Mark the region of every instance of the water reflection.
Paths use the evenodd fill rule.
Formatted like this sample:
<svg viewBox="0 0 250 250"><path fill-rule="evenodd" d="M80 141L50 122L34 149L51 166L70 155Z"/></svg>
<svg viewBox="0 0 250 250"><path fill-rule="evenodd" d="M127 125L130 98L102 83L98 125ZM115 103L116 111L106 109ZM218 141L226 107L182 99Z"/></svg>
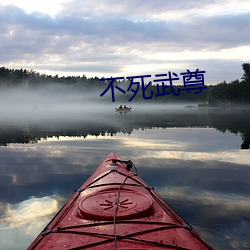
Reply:
<svg viewBox="0 0 250 250"><path fill-rule="evenodd" d="M0 237L1 245L1 249L22 249L30 244L30 238L34 238L37 234L37 230L42 230L46 224L49 218L50 220L58 210L63 205L59 203L61 197L50 196L52 197L34 198L34 197L16 204L12 204L8 203L2 205L4 206L2 215L0 219L0 230L1 232Z"/></svg>
<svg viewBox="0 0 250 250"><path fill-rule="evenodd" d="M104 111L100 113L84 113L75 114L65 119L65 114L63 117L50 115L49 119L23 120L2 120L0 123L0 145L5 146L11 143L37 143L39 140L54 137L60 138L60 136L81 137L85 138L89 135L98 136L104 136L108 135L113 136L119 133L131 134L138 129L165 128L172 128L179 127L183 128L198 127L208 127L216 129L223 133L227 131L241 136L242 139L238 147L244 149L249 149L250 141L250 109L240 110L242 109L232 110L189 110L181 109L172 111L168 109L160 108L146 111L136 110L133 113L123 116L109 110Z"/></svg>
<svg viewBox="0 0 250 250"><path fill-rule="evenodd" d="M179 126L172 120L173 124L157 125L159 121L154 119L134 121L133 119L122 125L114 125L115 134L110 135L104 123L102 130L106 132L103 136L88 135L81 137L85 130L80 130L83 124L75 124L75 130L67 124L63 124L56 129L34 129L30 131L39 143L31 144L18 144L9 142L7 147L0 147L0 191L0 239L3 249L25 249L53 215L81 184L88 178L98 165L110 151L116 151L125 159L131 159L137 167L140 175L149 185L154 186L157 192L168 202L189 222L196 227L199 231L217 249L250 249L250 200L249 196L250 192L249 182L250 176L250 155L248 150L239 150L242 140L238 128L234 133L229 129L230 123L224 132L211 126L205 126L203 113L198 123L192 120L193 117L183 117L186 122ZM133 133L119 132L119 126L131 127ZM155 124L154 128L150 128L149 124ZM170 122L168 117L165 122ZM204 124L200 128L198 124ZM73 138L72 135L80 135Z"/></svg>
<svg viewBox="0 0 250 250"><path fill-rule="evenodd" d="M48 197L36 198L34 197L16 204L10 204L8 203L4 209L5 214L4 218L0 220L0 222L6 225L9 225L9 227L14 228L26 225L25 232L30 234L34 231L30 229L36 220L39 223L41 223L42 219L47 217L57 212L59 208L57 199L54 197ZM32 224L28 227L27 224Z"/></svg>

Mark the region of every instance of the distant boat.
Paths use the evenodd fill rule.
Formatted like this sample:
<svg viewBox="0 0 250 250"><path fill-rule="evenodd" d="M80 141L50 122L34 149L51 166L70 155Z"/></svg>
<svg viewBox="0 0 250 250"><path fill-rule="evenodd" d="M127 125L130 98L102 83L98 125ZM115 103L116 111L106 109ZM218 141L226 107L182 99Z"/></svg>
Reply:
<svg viewBox="0 0 250 250"><path fill-rule="evenodd" d="M120 106L119 108L115 108L116 112L121 112L122 114L122 112L126 113L131 112L132 107L131 109L131 107L127 107L123 108L124 107L121 108Z"/></svg>

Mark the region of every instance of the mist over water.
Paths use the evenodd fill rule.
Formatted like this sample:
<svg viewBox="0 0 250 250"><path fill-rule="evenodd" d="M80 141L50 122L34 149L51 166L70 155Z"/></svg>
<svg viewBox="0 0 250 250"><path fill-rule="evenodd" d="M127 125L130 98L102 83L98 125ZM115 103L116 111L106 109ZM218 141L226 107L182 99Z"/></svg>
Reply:
<svg viewBox="0 0 250 250"><path fill-rule="evenodd" d="M2 121L7 120L39 121L46 119L52 120L72 118L81 119L86 115L93 113L99 112L101 113L110 111L110 105L108 104L102 105L99 92L91 90L90 91L86 91L68 86L51 85L46 87L41 87L34 89L25 88L5 89L0 91L0 112Z"/></svg>
<svg viewBox="0 0 250 250"><path fill-rule="evenodd" d="M110 119L110 115L115 115L115 108L125 104L129 107L132 107L133 113L139 113L141 114L151 112L161 113L162 112L177 112L181 110L187 112L189 111L184 107L189 104L153 104L145 101L145 103L123 103L118 101L114 102L106 100L108 99L100 96L101 91L88 90L64 85L53 84L45 87L38 87L33 89L25 87L21 88L0 89L0 122L3 123L11 121L13 125L19 122L35 123L63 121L88 121L88 122L100 120L106 123L113 123ZM97 117L93 117L93 115L98 115Z"/></svg>
<svg viewBox="0 0 250 250"><path fill-rule="evenodd" d="M97 136L107 134L113 135L119 132L130 134L136 129L141 128L145 129L154 127L158 128L179 127L211 127L223 131L229 130L231 132L236 134L240 133L243 139L242 148L249 148L250 140L250 133L249 129L250 121L250 109L230 109L220 108L214 109L198 108L198 103L153 103L146 99L144 103L135 102L125 103L119 101L113 102L109 95L101 97L100 94L102 91L74 86L60 84L53 84L40 87L25 87L5 89L0 89L0 142L2 146L12 142L18 143L36 141L49 136L82 136L93 135ZM133 109L129 113L117 112L116 108L125 104Z"/></svg>

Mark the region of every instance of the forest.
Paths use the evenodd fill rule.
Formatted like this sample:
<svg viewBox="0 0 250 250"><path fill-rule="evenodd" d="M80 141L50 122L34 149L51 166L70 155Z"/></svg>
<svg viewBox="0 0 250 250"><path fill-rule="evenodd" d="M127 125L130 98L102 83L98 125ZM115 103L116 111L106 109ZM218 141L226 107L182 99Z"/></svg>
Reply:
<svg viewBox="0 0 250 250"><path fill-rule="evenodd" d="M141 84L136 91L130 85L130 79L114 80L113 86L113 96L112 93L112 88L107 89L111 81L104 78L92 77L88 78L84 75L80 76L64 76L60 77L57 75L54 76L45 74L41 74L33 70L22 69L11 69L3 67L0 67L0 88L20 88L35 89L41 87L45 87L52 84L62 85L66 85L74 88L78 88L85 93L89 91L98 91L97 96L100 100L110 102L115 101L128 102L154 102L158 103L171 102L198 102L200 106L212 106L227 105L250 104L250 63L243 63L242 65L243 73L242 78L233 80L229 82L224 81L215 85L204 85L208 88L201 89L200 92L194 91L180 91L181 87L182 86L174 85L170 87L166 87L169 94L154 96L152 94L159 93L157 86L152 84L148 86L147 85L143 92ZM128 94L124 95L119 89L126 90L131 90Z"/></svg>

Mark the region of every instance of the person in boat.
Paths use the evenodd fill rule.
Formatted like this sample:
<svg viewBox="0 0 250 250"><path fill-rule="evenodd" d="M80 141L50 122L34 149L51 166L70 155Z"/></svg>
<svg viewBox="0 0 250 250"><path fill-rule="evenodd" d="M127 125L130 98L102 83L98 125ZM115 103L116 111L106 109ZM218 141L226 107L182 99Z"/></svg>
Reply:
<svg viewBox="0 0 250 250"><path fill-rule="evenodd" d="M126 105L124 105L124 109L127 109Z"/></svg>
<svg viewBox="0 0 250 250"><path fill-rule="evenodd" d="M123 109L122 104L121 106L120 104L119 109Z"/></svg>

